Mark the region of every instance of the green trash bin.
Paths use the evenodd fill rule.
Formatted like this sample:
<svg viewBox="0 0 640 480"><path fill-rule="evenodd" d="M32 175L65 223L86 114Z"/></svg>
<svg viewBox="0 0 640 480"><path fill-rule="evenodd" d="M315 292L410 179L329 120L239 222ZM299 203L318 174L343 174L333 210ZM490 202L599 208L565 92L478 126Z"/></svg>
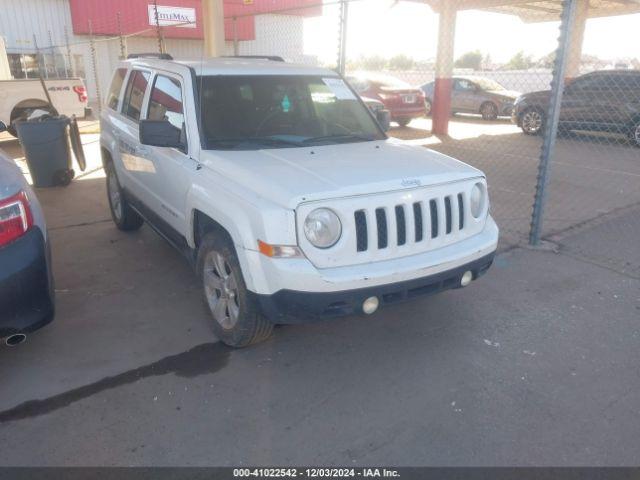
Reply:
<svg viewBox="0 0 640 480"><path fill-rule="evenodd" d="M67 128L70 122L69 118L65 116L46 116L31 120L16 122L16 128L19 140L22 146L33 183L34 187L49 187L61 185L68 185L74 177L67 133Z"/></svg>

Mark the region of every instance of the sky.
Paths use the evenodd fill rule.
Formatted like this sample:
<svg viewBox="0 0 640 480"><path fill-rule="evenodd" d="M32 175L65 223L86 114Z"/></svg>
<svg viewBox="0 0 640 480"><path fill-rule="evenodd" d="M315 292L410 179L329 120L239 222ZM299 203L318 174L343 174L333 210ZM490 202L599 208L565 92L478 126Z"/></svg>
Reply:
<svg viewBox="0 0 640 480"><path fill-rule="evenodd" d="M365 0L350 3L347 42L348 57L352 59L362 56L379 55L389 57L402 53L419 60L434 59L436 52L438 17L427 5L410 2L395 2L391 0ZM521 50L536 57L544 56L556 48L559 31L559 22L527 24L515 16L475 11L465 11L458 14L455 51L455 56L477 49L490 54L493 61L500 63L508 61L514 54ZM640 14L587 20L583 53L614 60L629 57L640 57ZM326 61L335 60L337 45L337 7L325 5L325 15L305 21L305 53L316 55Z"/></svg>

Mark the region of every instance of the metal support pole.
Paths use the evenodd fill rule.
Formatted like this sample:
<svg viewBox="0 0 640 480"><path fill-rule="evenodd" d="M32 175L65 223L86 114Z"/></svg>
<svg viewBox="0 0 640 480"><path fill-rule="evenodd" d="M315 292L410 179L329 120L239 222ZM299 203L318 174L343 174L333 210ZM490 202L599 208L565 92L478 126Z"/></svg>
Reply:
<svg viewBox="0 0 640 480"><path fill-rule="evenodd" d="M154 0L155 21L156 27L156 32L158 41L159 53L163 54L167 52L165 52L165 48L163 34L159 19L158 10L157 0Z"/></svg>
<svg viewBox="0 0 640 480"><path fill-rule="evenodd" d="M121 12L118 11L116 15L117 17L117 25L119 38L120 52L120 59L126 59L127 55L126 41L123 35L122 25L121 20Z"/></svg>
<svg viewBox="0 0 640 480"><path fill-rule="evenodd" d="M533 208L529 241L531 245L539 245L541 236L543 224L544 209L547 198L547 190L549 179L550 161L553 156L556 141L564 87L565 70L567 65L568 51L571 44L572 31L576 15L576 8L577 0L563 0L563 5L560 28L560 33L551 86L551 102L547 113L544 132L544 138L541 152L534 203Z"/></svg>
<svg viewBox="0 0 640 480"><path fill-rule="evenodd" d="M65 24L64 28L64 32L66 48L67 59L68 65L67 76L75 77L75 71L73 59L71 49L68 32L67 26Z"/></svg>
<svg viewBox="0 0 640 480"><path fill-rule="evenodd" d="M340 6L339 29L339 44L338 49L337 70L341 75L345 75L346 65L347 25L348 21L348 8L349 0L341 0Z"/></svg>
<svg viewBox="0 0 640 480"><path fill-rule="evenodd" d="M88 19L88 23L90 38L90 48L92 60L92 65L96 90L96 95L98 103L98 112L101 113L102 103L97 65L97 62L95 44L93 33L92 25L92 21Z"/></svg>
<svg viewBox="0 0 640 480"><path fill-rule="evenodd" d="M237 22L237 17L234 16L232 19L233 35L233 46L234 56L238 56L239 54L239 43L238 39Z"/></svg>

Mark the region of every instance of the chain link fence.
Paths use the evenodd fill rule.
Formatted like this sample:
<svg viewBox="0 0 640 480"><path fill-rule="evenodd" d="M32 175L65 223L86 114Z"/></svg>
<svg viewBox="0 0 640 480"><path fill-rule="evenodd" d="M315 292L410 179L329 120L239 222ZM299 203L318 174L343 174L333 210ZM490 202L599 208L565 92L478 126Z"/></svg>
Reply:
<svg viewBox="0 0 640 480"><path fill-rule="evenodd" d="M383 101L394 121L388 135L412 144L428 147L473 165L487 174L493 213L501 229L502 248L540 239L554 239L608 213L633 211L640 203L640 66L639 56L599 58L582 51L599 32L583 26L591 11L586 0L547 1L528 11L517 6L496 7L500 2L487 2L493 6L477 10L462 9L464 2L414 2L391 0L291 0L266 8L267 3L237 2L225 4L225 55L279 55L290 61L340 70L361 95ZM130 53L166 52L177 58L204 58L202 38L168 38L160 21L143 29L125 12L90 17L82 33L71 34L71 24L58 25L31 35L32 44L22 53L14 49L8 58L14 78L35 78L40 71L46 79L77 75L85 79L94 108L98 110L118 60ZM503 42L486 51L473 46L490 29L497 29ZM612 52L630 40L610 27L607 40ZM508 43L516 37L523 50L513 53ZM442 8L461 7L445 15ZM416 102L414 111L408 109L406 101ZM441 131L443 121L449 125L447 135ZM555 72L558 88L551 92ZM450 96L450 104L437 98ZM630 226L619 235L629 235ZM158 8L152 1L147 7Z"/></svg>

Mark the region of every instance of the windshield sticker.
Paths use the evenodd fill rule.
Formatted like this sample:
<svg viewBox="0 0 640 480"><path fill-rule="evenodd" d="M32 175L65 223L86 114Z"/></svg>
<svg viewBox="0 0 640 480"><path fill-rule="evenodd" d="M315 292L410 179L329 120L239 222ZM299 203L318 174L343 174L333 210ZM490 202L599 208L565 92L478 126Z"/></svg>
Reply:
<svg viewBox="0 0 640 480"><path fill-rule="evenodd" d="M345 100L355 100L356 98L353 93L342 79L338 78L323 78L323 82L327 85L338 99Z"/></svg>
<svg viewBox="0 0 640 480"><path fill-rule="evenodd" d="M288 95L285 95L281 103L281 106L284 113L288 113L290 109L291 105Z"/></svg>

